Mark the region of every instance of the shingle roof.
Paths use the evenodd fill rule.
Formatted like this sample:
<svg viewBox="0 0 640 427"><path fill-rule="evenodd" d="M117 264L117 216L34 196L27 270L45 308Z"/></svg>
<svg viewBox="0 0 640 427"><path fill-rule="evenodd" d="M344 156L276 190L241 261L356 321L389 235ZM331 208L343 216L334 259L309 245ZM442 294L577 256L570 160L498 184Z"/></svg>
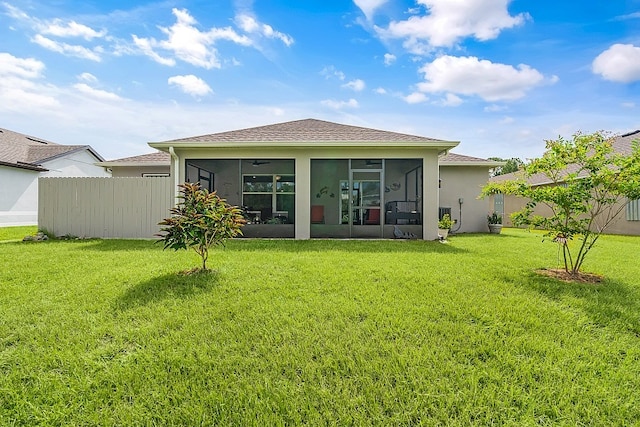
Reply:
<svg viewBox="0 0 640 427"><path fill-rule="evenodd" d="M29 152L31 147L43 147L54 146L58 145L52 142L11 131L6 129L0 128L0 161L11 163L23 162L28 163L34 162L30 157Z"/></svg>
<svg viewBox="0 0 640 427"><path fill-rule="evenodd" d="M636 130L617 137L612 144L614 152L626 155L631 155L634 140L640 140L640 130ZM537 173L527 179L527 183L533 186L548 184L554 182L545 174L541 173ZM490 178L490 181L495 182L500 182L519 179L524 179L523 171L517 171L508 174L500 175ZM567 174L571 173L575 173L578 169L577 165L572 165L568 166L564 172ZM586 176L588 172L584 171L579 174L582 176Z"/></svg>
<svg viewBox="0 0 640 427"><path fill-rule="evenodd" d="M102 160L101 156L94 151L89 145L63 145L42 139L0 128L0 161L7 165L18 165L20 164L38 165L42 163L73 152L84 150L89 150L97 159Z"/></svg>
<svg viewBox="0 0 640 427"><path fill-rule="evenodd" d="M170 154L166 152L158 151L157 152L129 157L122 158L101 162L101 165L110 166L125 166L154 165L170 165Z"/></svg>
<svg viewBox="0 0 640 427"><path fill-rule="evenodd" d="M178 143L199 142L207 143L224 142L240 143L247 142L379 142L448 142L443 140L361 127L341 124L314 119L305 119L244 129L178 139L164 142Z"/></svg>
<svg viewBox="0 0 640 427"><path fill-rule="evenodd" d="M636 140L640 140L640 130L636 130L617 137L613 144L613 147L616 152L626 155L630 155L632 151L633 141Z"/></svg>
<svg viewBox="0 0 640 427"><path fill-rule="evenodd" d="M89 146L84 145L59 145L38 146L29 146L27 153L27 162L34 163L40 163L71 152L89 148Z"/></svg>
<svg viewBox="0 0 640 427"><path fill-rule="evenodd" d="M487 166L492 167L502 165L505 163L491 160L458 154L450 152L445 155L439 158L439 163L442 165L470 165Z"/></svg>

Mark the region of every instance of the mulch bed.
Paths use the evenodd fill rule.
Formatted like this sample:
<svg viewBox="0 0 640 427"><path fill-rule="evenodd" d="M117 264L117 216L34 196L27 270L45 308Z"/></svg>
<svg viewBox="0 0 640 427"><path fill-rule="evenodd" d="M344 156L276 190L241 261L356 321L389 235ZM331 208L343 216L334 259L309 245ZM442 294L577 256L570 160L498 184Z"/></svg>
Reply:
<svg viewBox="0 0 640 427"><path fill-rule="evenodd" d="M596 284L600 283L604 280L603 276L597 274L580 272L576 274L573 274L562 269L538 269L535 273L549 277L568 283L577 283Z"/></svg>

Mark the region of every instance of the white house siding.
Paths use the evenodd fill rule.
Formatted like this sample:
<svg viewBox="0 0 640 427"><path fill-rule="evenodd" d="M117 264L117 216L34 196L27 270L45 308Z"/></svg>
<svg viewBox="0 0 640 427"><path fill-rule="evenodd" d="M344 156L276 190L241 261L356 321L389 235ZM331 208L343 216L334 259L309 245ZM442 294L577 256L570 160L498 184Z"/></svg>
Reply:
<svg viewBox="0 0 640 427"><path fill-rule="evenodd" d="M0 226L29 225L36 225L38 221L38 177L85 177L89 176L102 177L109 177L110 175L105 169L94 164L97 159L87 150L73 153L42 163L42 167L49 170L45 172L40 172L11 167L0 166Z"/></svg>
<svg viewBox="0 0 640 427"><path fill-rule="evenodd" d="M0 166L0 227L5 226L34 225L37 223L37 217L38 177L40 172L12 167Z"/></svg>
<svg viewBox="0 0 640 427"><path fill-rule="evenodd" d="M441 182L439 207L451 207L452 219L459 222L451 228L460 233L473 232L487 232L488 228L486 216L492 211L492 200L486 199L478 199L482 186L486 184L488 179L488 168L473 166L440 166L440 176ZM462 205L458 204L460 198L464 199ZM462 220L460 224L460 210L462 214Z"/></svg>
<svg viewBox="0 0 640 427"><path fill-rule="evenodd" d="M41 176L46 177L111 177L110 173L106 171L104 167L96 166L95 163L97 160L89 151L85 150L76 152L42 163L42 167L48 169L48 172L43 172Z"/></svg>

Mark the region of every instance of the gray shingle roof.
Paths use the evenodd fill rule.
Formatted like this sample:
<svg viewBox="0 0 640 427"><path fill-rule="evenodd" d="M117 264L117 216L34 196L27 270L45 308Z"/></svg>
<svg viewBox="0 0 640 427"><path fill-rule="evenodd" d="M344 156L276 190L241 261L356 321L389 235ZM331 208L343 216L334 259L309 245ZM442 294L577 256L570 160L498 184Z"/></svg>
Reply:
<svg viewBox="0 0 640 427"><path fill-rule="evenodd" d="M225 132L166 141L163 143L178 143L201 142L205 143L226 142L238 143L249 142L380 142L446 142L437 139L386 131L355 126L341 124L314 119L299 120Z"/></svg>
<svg viewBox="0 0 640 427"><path fill-rule="evenodd" d="M505 162L498 162L491 160L469 156L449 152L445 155L439 158L439 163L442 165L448 165L446 164L456 165L456 164L485 166L492 167L501 165Z"/></svg>
<svg viewBox="0 0 640 427"><path fill-rule="evenodd" d="M636 140L640 140L640 130L635 130L635 131L627 133L616 138L613 144L613 147L615 151L625 155L630 155L632 151L633 141Z"/></svg>
<svg viewBox="0 0 640 427"><path fill-rule="evenodd" d="M0 128L0 161L7 165L13 165L24 164L39 165L42 163L64 155L70 153L88 149L97 159L102 160L101 156L94 151L89 145L63 145L42 139Z"/></svg>
<svg viewBox="0 0 640 427"><path fill-rule="evenodd" d="M636 130L616 137L612 145L615 152L625 155L631 155L634 140L640 140L640 130ZM529 184L534 186L548 184L553 182L548 176L542 173L537 173L528 178L527 181ZM522 171L519 171L497 176L490 178L490 181L495 182L500 182L524 178ZM578 170L577 166L572 164L567 167L565 174L574 173ZM586 176L588 172L582 171L579 176Z"/></svg>
<svg viewBox="0 0 640 427"><path fill-rule="evenodd" d="M141 155L116 159L103 162L102 163L111 165L116 164L123 166L131 165L150 164L170 164L170 154L166 152L158 151L157 152Z"/></svg>
<svg viewBox="0 0 640 427"><path fill-rule="evenodd" d="M54 146L58 145L52 142L15 132L0 127L0 161L8 163L15 163L20 162L31 163L34 161L29 154L30 147L43 147Z"/></svg>

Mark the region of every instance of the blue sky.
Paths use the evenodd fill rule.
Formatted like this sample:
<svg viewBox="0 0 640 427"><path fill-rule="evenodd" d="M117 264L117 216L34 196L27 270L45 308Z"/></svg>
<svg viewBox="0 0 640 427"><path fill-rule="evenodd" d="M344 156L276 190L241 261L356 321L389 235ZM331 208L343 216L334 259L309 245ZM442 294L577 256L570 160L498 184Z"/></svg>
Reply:
<svg viewBox="0 0 640 427"><path fill-rule="evenodd" d="M0 0L0 127L67 144L90 144L108 160L152 151L145 143L299 119L313 118L462 142L455 152L480 157L536 157L544 152L544 140L579 131L606 130L619 133L640 129L640 0L597 0L578 2L535 0L356 0L352 1L304 0L171 1L149 2L115 0Z"/></svg>

